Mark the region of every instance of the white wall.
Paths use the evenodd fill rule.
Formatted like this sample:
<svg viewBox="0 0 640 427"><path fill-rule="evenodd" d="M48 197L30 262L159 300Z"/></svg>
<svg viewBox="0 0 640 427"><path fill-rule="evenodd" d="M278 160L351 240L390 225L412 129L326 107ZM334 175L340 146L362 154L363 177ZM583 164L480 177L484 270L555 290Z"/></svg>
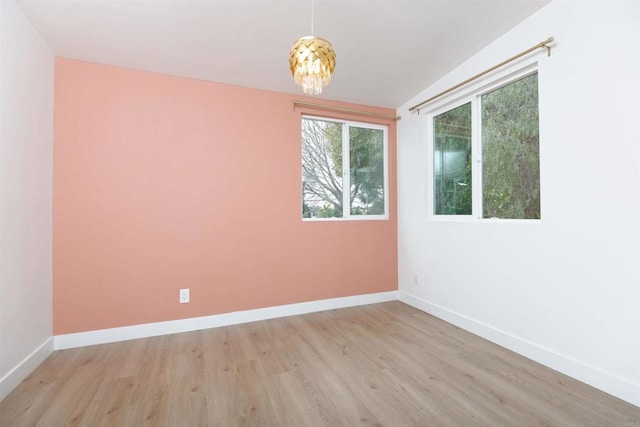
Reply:
<svg viewBox="0 0 640 427"><path fill-rule="evenodd" d="M404 118L398 123L399 285L401 299L467 329L630 402L640 406L640 174L639 86L640 16L638 2L555 2L554 1L415 97L397 111ZM426 220L426 176L430 170L426 162L426 138L422 127L426 116L407 112L409 107L543 40L554 35L557 43L549 59L542 50L538 52L539 72L542 222L526 224L520 223L437 222ZM413 284L417 272L420 284Z"/></svg>
<svg viewBox="0 0 640 427"><path fill-rule="evenodd" d="M0 400L53 350L52 337L52 180L54 57L52 53L13 1L1 0L0 5L0 194Z"/></svg>

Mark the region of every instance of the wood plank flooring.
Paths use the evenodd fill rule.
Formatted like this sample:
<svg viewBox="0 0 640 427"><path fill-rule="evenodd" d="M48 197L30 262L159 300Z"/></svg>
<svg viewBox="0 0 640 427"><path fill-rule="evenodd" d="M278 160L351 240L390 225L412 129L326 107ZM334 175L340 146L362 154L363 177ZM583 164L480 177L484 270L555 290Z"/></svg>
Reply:
<svg viewBox="0 0 640 427"><path fill-rule="evenodd" d="M390 302L198 331L55 352L9 395L0 403L0 426L226 426L350 426L359 425L394 426L603 426L640 427L640 409L399 302Z"/></svg>

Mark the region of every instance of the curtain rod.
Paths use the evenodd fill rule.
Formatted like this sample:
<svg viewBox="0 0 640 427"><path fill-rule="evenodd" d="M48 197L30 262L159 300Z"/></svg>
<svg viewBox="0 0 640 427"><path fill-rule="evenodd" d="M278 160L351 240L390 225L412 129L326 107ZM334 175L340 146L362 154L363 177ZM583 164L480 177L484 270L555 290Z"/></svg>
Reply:
<svg viewBox="0 0 640 427"><path fill-rule="evenodd" d="M297 106L314 108L317 109L321 109L330 111L343 112L383 119L392 120L396 121L402 118L399 116L392 116L374 112L362 110L333 106L315 103L311 103L293 100L294 110Z"/></svg>
<svg viewBox="0 0 640 427"><path fill-rule="evenodd" d="M463 86L495 70L531 52L540 48L545 48L549 57L551 54L551 47L548 45L554 41L554 37L549 37L549 38L522 52L486 70L481 72L462 82L419 103L409 108L409 112L412 112L418 109L422 106Z"/></svg>

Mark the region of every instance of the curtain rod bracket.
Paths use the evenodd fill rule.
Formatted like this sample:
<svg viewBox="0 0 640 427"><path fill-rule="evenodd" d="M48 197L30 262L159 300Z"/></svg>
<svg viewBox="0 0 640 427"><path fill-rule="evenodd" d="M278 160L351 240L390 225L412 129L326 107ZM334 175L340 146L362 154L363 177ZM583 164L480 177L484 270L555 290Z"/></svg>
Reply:
<svg viewBox="0 0 640 427"><path fill-rule="evenodd" d="M553 43L554 39L554 37L549 37L548 39L540 43L540 47L542 47L546 49L547 51L547 56L550 57L551 55L551 46L548 45L551 43Z"/></svg>

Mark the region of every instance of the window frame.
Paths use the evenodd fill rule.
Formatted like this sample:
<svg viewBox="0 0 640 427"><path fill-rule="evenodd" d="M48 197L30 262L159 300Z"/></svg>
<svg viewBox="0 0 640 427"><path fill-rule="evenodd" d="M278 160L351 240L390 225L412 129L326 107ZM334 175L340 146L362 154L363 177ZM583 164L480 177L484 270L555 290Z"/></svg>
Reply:
<svg viewBox="0 0 640 427"><path fill-rule="evenodd" d="M306 114L302 114L300 118L301 137L300 144L300 179L301 190L300 194L302 194L302 184L304 179L302 167L303 158L302 145L302 122L306 119L338 123L342 124L342 151L343 165L342 176L343 198L343 205L347 207L350 196L350 191L344 191L345 187L350 189L350 177L349 128L354 127L379 130L383 131L383 168L384 202L384 214L376 215L352 215L349 209L344 209L342 217L319 218L315 217L309 218L304 217L303 208L304 200L301 195L300 204L300 214L302 221L307 222L342 221L389 220L389 159L388 138L389 126L382 124L350 120L333 117L318 116Z"/></svg>
<svg viewBox="0 0 640 427"><path fill-rule="evenodd" d="M540 116L540 69L536 60L518 66L506 68L501 72L495 74L490 80L484 79L463 89L458 90L427 107L422 109L421 114L425 114L424 129L427 167L426 192L425 190L426 214L424 219L428 221L493 223L500 222L515 224L537 224L542 221L543 201L542 174L542 138L539 139L540 178L540 218L483 218L482 141L481 102L477 101L484 95L532 74L538 73L538 112ZM470 215L435 214L434 137L434 117L468 103L471 103L472 131L471 149L472 175L472 211ZM541 133L541 126L539 126L539 137Z"/></svg>

